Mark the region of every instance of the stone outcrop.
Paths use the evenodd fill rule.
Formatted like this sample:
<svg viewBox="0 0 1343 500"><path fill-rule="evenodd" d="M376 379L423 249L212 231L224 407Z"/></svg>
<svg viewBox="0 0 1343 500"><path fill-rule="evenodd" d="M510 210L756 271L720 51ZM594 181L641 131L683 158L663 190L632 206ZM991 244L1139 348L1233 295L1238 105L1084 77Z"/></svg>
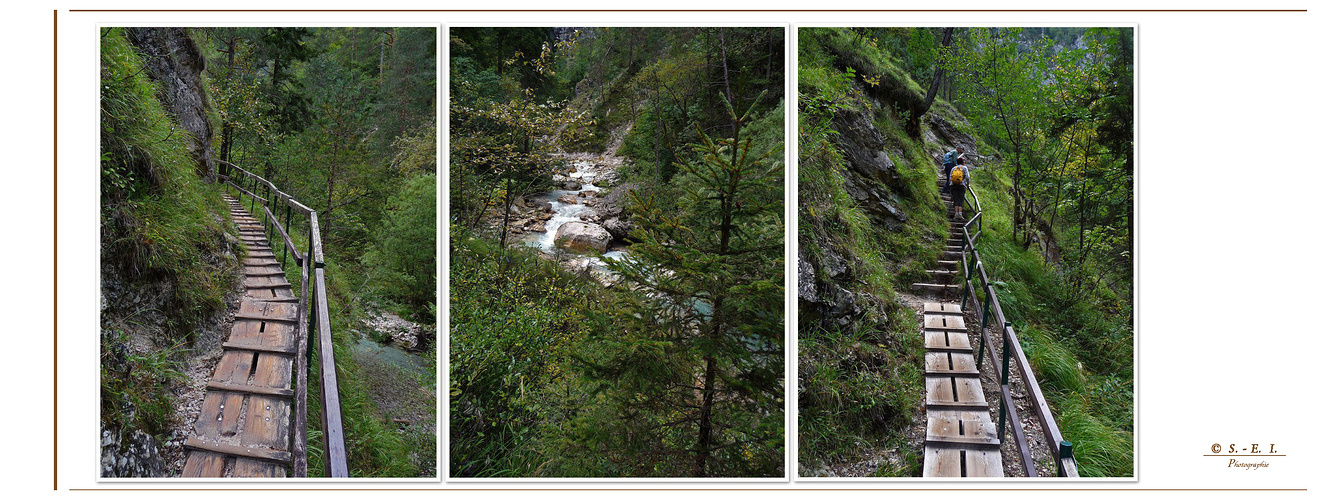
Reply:
<svg viewBox="0 0 1343 500"><path fill-rule="evenodd" d="M196 163L198 174L209 174L215 157L212 148L213 130L208 119L206 93L200 77L206 66L205 58L185 28L163 27L135 27L125 29L129 41L140 52L148 76L160 85L159 98L164 107L189 134L191 138L189 150Z"/></svg>

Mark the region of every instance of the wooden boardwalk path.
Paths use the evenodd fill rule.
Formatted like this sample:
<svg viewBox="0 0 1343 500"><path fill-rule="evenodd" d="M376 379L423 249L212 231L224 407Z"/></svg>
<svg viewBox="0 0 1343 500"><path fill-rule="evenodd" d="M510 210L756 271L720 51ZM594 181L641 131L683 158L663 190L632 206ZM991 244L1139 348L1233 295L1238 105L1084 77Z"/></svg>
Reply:
<svg viewBox="0 0 1343 500"><path fill-rule="evenodd" d="M291 464L294 389L292 381L298 341L299 301L269 245L263 226L230 196L228 202L248 255L243 261L245 294L236 313L230 334L223 344L224 352L208 384L200 414L194 426L194 435L184 443L189 451L182 475L186 477L285 477Z"/></svg>
<svg viewBox="0 0 1343 500"><path fill-rule="evenodd" d="M925 342L925 376L927 420L923 477L1003 477L1004 471L997 429L992 419L976 365L970 335L958 300L961 293L957 270L963 245L960 222L952 222L952 232L938 270L927 271L939 283L918 283L913 287L938 296L942 301L924 303L922 329Z"/></svg>

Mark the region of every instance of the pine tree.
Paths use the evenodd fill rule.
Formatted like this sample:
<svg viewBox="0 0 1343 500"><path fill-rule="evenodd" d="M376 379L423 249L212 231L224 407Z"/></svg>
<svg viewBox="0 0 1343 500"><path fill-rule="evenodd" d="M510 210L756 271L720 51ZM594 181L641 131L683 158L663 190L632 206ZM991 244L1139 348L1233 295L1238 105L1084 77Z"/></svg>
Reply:
<svg viewBox="0 0 1343 500"><path fill-rule="evenodd" d="M585 359L590 372L628 412L626 419L644 427L633 432L645 439L671 443L669 451L680 452L682 462L694 476L763 475L782 473L783 439L783 235L783 166L777 159L778 145L761 154L753 150L752 127L744 127L754 106L739 114L728 105L733 132L730 138L714 139L700 131L701 142L692 147L698 159L678 162L679 174L673 182L680 195L669 205L660 204L655 193L632 194L632 209L636 226L630 258L611 263L625 282L645 296L627 317L597 321L615 353L604 360Z"/></svg>

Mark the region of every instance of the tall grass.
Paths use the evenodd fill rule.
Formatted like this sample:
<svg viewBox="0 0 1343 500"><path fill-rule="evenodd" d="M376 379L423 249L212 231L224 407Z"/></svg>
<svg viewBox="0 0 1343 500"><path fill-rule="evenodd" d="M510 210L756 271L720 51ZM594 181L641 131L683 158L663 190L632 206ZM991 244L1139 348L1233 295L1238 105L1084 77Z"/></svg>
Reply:
<svg viewBox="0 0 1343 500"><path fill-rule="evenodd" d="M100 104L100 227L104 288L112 293L102 319L100 371L101 420L105 428L125 432L137 429L162 437L169 431L175 410L169 386L184 379L181 362L197 325L224 307L224 298L232 288L236 275L236 249L225 239L227 210L218 190L198 178L188 148L189 137L164 110L156 96L160 89L145 76L140 55L131 47L118 27L101 31ZM167 303L156 313L166 324L140 324L143 309L125 310L129 298L154 300L159 286L165 286Z"/></svg>

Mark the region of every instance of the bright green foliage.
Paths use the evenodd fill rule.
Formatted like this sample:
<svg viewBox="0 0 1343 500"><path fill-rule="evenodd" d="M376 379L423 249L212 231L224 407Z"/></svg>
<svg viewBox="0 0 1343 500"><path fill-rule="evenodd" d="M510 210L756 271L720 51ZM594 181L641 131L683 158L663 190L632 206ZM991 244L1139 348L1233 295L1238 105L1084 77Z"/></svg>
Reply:
<svg viewBox="0 0 1343 500"><path fill-rule="evenodd" d="M432 474L436 457L432 436L402 432L385 421L369 394L369 383L350 352L365 306L374 299L389 308L432 318L435 298L436 128L435 28L228 28L195 28L192 33L207 60L207 101L218 107L219 155L275 182L284 191L319 212L327 274L327 286L351 467L355 475L408 476ZM236 276L235 264L218 256L228 249L222 235L228 226L228 212L218 191L193 175L181 133L163 113L134 53L114 27L103 32L103 261L138 281L172 279L174 304L165 314L184 327L219 309ZM105 338L104 374L133 374L104 380L105 410L131 412L120 402L146 406L135 417L160 414L151 391L162 390L174 367L155 358L121 353L119 339ZM306 214L294 212L290 232L299 248L307 248ZM311 474L320 475L320 434L308 428ZM301 282L291 259L286 270L292 283ZM317 405L311 405L309 423L317 425ZM421 379L431 395L434 381L430 375ZM360 266L364 254L376 256Z"/></svg>
<svg viewBox="0 0 1343 500"><path fill-rule="evenodd" d="M123 433L133 429L140 429L152 435L165 435L171 431L172 414L175 410L169 388L170 382L179 381L186 379L181 367L182 348L181 344L141 353L130 349L125 335L113 330L106 330L103 335L112 334L112 338L103 338L100 362L100 394L101 420L105 429L115 429Z"/></svg>
<svg viewBox="0 0 1343 500"><path fill-rule="evenodd" d="M427 318L436 296L436 284L437 176L429 174L408 179L397 194L389 202L383 227L375 233L374 243L363 259L364 266L373 270L371 274L382 294L395 298L398 303L416 305L410 312Z"/></svg>
<svg viewBox="0 0 1343 500"><path fill-rule="evenodd" d="M1094 477L1125 477L1133 475L1133 358L1132 303L1076 279L1080 271L1047 264L1040 254L1011 243L1011 210L1006 188L992 169L976 172L974 188L988 216L979 245L988 274L997 281L995 287L1007 318L1014 324L1034 372L1041 383L1064 438L1073 442L1081 474Z"/></svg>
<svg viewBox="0 0 1343 500"><path fill-rule="evenodd" d="M776 29L609 28L561 33L524 28L472 28L452 30L452 226L451 475L462 476L778 476L783 470L782 332L783 320L783 181L782 32ZM626 275L625 282L606 288L536 255L536 250L484 242L499 237L497 221L509 222L505 202L550 188L554 151L604 151L624 138L622 178L636 219L628 261L609 264ZM743 111L743 96L756 96L771 88L755 109L770 111L752 122L720 111L725 96ZM650 272L675 294L648 287Z"/></svg>
<svg viewBox="0 0 1343 500"><path fill-rule="evenodd" d="M816 467L821 464L852 459L873 448L902 450L906 456L922 454L917 443L908 442L899 430L913 424L923 397L922 348L920 335L893 335L867 325L860 325L850 332L836 331L810 331L799 339L799 377L804 382L799 385L799 458L803 467ZM893 322L899 332L917 332L919 327L911 309L901 309ZM917 458L906 459L905 467L885 474L895 476L918 476L922 472Z"/></svg>
<svg viewBox="0 0 1343 500"><path fill-rule="evenodd" d="M823 245L840 254L853 268L847 277L829 278L817 272L818 287L825 282L854 292L863 317L845 328L822 325L815 312L802 308L799 329L799 461L804 468L814 468L833 461L852 459L873 448L901 446L897 431L916 418L921 392L922 341L910 311L895 300L895 291L920 278L937 257L938 248L930 243L945 238L945 221L934 183L935 169L917 141L906 135L903 115L876 106L890 94L877 88L913 84L872 39L850 30L819 28L799 31L799 217L800 255L809 262L824 262ZM839 146L836 118L839 113L868 114L887 142L887 154L896 165L902 183L888 187L909 219L899 232L883 226L846 190L847 166ZM918 474L917 467L887 471L896 475Z"/></svg>
<svg viewBox="0 0 1343 500"><path fill-rule="evenodd" d="M353 356L351 347L357 339L353 330L362 313L347 277L351 268L329 258L326 264L327 290L329 303L333 349L335 357L347 451L347 459L351 477L411 477L432 475L437 457L436 450L425 448L429 443L409 440L407 435L395 429L387 416L382 416L372 398L369 383ZM320 421L321 415L319 386L315 383L309 383L307 445L309 466L308 477L325 477ZM309 363L309 381L318 381L318 363ZM420 382L432 388L434 381L428 378Z"/></svg>
<svg viewBox="0 0 1343 500"><path fill-rule="evenodd" d="M452 289L451 300L450 401L450 442L449 475L459 477L555 475L603 475L599 470L572 474L570 461L587 462L589 457L542 452L550 445L541 441L543 432L554 429L556 418L577 411L576 405L598 403L584 398L585 390L571 385L574 374L569 362L589 328L582 311L600 307L605 300L592 284L528 253L498 249L496 244L471 237L455 225L450 237Z"/></svg>

